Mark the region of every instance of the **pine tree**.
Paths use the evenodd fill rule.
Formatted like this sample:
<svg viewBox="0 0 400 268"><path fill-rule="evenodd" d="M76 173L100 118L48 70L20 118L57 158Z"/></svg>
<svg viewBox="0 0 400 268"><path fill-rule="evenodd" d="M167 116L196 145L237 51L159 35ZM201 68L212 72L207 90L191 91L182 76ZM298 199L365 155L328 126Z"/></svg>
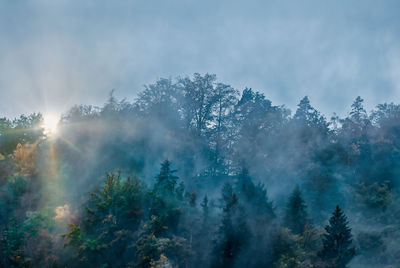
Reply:
<svg viewBox="0 0 400 268"><path fill-rule="evenodd" d="M302 193L299 187L296 186L291 195L288 202L286 212L285 220L284 220L286 227L292 230L293 234L303 234L305 226L309 223L308 215L306 209L307 207L301 195Z"/></svg>
<svg viewBox="0 0 400 268"><path fill-rule="evenodd" d="M178 177L173 174L177 171L171 169L171 163L169 160L165 160L161 165L160 173L156 176L157 181L155 185L154 186L154 192L161 195L166 195L168 196L174 193L176 186L178 178Z"/></svg>
<svg viewBox="0 0 400 268"><path fill-rule="evenodd" d="M133 253L133 248L128 248L129 238L134 237L140 225L143 218L143 213L144 189L140 181L136 179L126 178L121 177L120 173L107 173L104 184L100 187L91 193L86 205L86 212L84 217L79 218L77 224L71 223L69 226L69 232L61 235L68 240L66 246L74 248L76 252L76 256L80 264L73 265L85 265L100 266L109 263L111 259L115 259L114 264L117 266L132 258L128 255Z"/></svg>
<svg viewBox="0 0 400 268"><path fill-rule="evenodd" d="M223 215L220 227L218 231L213 253L214 257L212 267L232 267L235 260L247 242L249 237L249 231L246 223L243 209L240 205L237 195L233 191L232 185L230 183L226 183L223 187L222 192L222 199L224 204L223 211Z"/></svg>
<svg viewBox="0 0 400 268"><path fill-rule="evenodd" d="M302 121L305 123L308 122L317 122L320 116L317 110L311 106L308 96L306 96L299 102L298 107L294 116L294 119Z"/></svg>
<svg viewBox="0 0 400 268"><path fill-rule="evenodd" d="M352 109L350 113L350 117L354 122L361 123L362 121L367 119L368 117L367 113L363 106L363 104L364 100L359 96L358 96L351 106Z"/></svg>
<svg viewBox="0 0 400 268"><path fill-rule="evenodd" d="M200 205L202 209L203 225L204 223L204 225L208 223L209 217L209 210L208 199L207 195L205 195L201 204Z"/></svg>
<svg viewBox="0 0 400 268"><path fill-rule="evenodd" d="M324 235L323 244L323 248L319 254L323 261L327 262L328 265L339 268L345 268L346 266L355 255L355 249L352 245L352 239L351 228L348 227L348 223L347 218L339 207L337 206L332 216L329 220L329 224L325 228L326 232Z"/></svg>
<svg viewBox="0 0 400 268"><path fill-rule="evenodd" d="M238 261L237 265L240 266L246 265L252 267L271 267L272 264L270 252L271 242L271 235L270 231L273 229L275 214L273 204L269 199L264 185L260 183L255 184L249 174L247 169L243 168L241 173L238 176L235 190L238 192L241 203L246 213L246 223L251 231L251 242L243 250L243 258ZM256 256L264 256L261 258Z"/></svg>
<svg viewBox="0 0 400 268"><path fill-rule="evenodd" d="M368 129L371 125L371 122L365 109L363 105L364 100L359 96L358 96L351 106L351 111L349 114L349 116L341 121L342 125L342 135L345 135L350 141L355 142L359 141L367 139L366 133Z"/></svg>
<svg viewBox="0 0 400 268"><path fill-rule="evenodd" d="M245 191L252 183L251 178L249 175L248 169L243 167L239 175L235 186L240 192Z"/></svg>
<svg viewBox="0 0 400 268"><path fill-rule="evenodd" d="M184 198L184 193L185 191L183 182L178 184L179 178L173 174L177 171L172 169L171 168L171 163L169 160L165 160L161 165L160 171L156 178L157 180L154 186L152 193L152 197L150 210L150 214L157 217L164 227L164 231L168 230L171 231L171 230L175 231L179 222L182 213L182 209ZM161 235L161 233L157 233L156 235Z"/></svg>
<svg viewBox="0 0 400 268"><path fill-rule="evenodd" d="M192 263L193 267L210 267L210 248L212 248L212 241L214 233L214 228L215 224L211 221L210 216L210 210L209 203L207 195L202 199L204 200L200 203L201 209L201 216L194 219L199 219L197 223L193 223L197 226L193 233L193 242L192 249L194 253ZM196 214L200 211L196 210Z"/></svg>
<svg viewBox="0 0 400 268"><path fill-rule="evenodd" d="M184 267L186 262L189 257L190 239L185 239L179 231L178 226L185 213L184 209L185 205L184 195L185 191L184 185L182 182L178 184L179 178L173 174L177 171L171 169L171 161L165 160L161 165L160 171L156 178L157 180L151 193L150 218L145 222L136 245L137 257L137 262L135 267L157 267L162 264L170 263L174 266Z"/></svg>
<svg viewBox="0 0 400 268"><path fill-rule="evenodd" d="M260 221L260 223L265 223L276 217L274 212L273 203L269 200L266 189L262 183L255 184L249 174L247 169L243 168L241 173L238 175L238 179L235 186L235 189L238 193L243 205L248 213L250 213L255 221Z"/></svg>

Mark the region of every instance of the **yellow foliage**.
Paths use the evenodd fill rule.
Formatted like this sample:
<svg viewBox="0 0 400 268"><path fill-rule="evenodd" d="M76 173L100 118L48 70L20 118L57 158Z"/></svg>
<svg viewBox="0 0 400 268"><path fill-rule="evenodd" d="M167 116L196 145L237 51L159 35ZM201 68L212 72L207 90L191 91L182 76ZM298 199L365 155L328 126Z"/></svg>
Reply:
<svg viewBox="0 0 400 268"><path fill-rule="evenodd" d="M0 161L5 160L5 156L0 153Z"/></svg>
<svg viewBox="0 0 400 268"><path fill-rule="evenodd" d="M54 217L55 220L65 220L69 218L71 214L70 210L70 206L67 204L63 205L65 206L59 206L54 209L54 212L57 214Z"/></svg>
<svg viewBox="0 0 400 268"><path fill-rule="evenodd" d="M167 257L163 254L161 254L160 257L161 258L157 261L155 261L151 262L151 268L169 268L173 266L171 264Z"/></svg>
<svg viewBox="0 0 400 268"><path fill-rule="evenodd" d="M17 171L18 175L29 177L31 177L37 175L36 162L36 155L35 151L36 147L37 144L26 144L24 145L18 144L16 148L13 153L12 157L13 163Z"/></svg>

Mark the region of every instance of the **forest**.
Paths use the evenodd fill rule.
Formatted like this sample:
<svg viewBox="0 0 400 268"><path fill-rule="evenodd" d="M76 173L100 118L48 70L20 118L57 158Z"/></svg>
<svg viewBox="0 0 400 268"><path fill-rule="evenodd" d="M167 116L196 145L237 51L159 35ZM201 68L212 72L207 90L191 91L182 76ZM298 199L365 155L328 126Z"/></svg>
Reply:
<svg viewBox="0 0 400 268"><path fill-rule="evenodd" d="M218 80L215 74L194 74L190 76L160 79L144 87L132 102L116 98L112 91L103 106L76 105L61 115L56 132L45 131L42 114L36 112L15 118L0 118L0 267L272 267L333 268L358 267L399 268L400 250L400 105L393 103L378 104L372 111L365 111L362 97L357 97L342 117L337 115L327 118L314 108L307 96L300 100L296 110L292 111L283 105L274 105L262 92L249 88L240 91Z"/></svg>

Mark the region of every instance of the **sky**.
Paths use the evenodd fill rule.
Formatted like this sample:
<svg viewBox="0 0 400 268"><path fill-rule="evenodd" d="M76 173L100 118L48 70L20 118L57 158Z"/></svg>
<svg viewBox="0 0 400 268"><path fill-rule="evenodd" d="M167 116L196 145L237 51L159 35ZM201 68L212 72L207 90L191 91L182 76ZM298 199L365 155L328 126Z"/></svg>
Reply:
<svg viewBox="0 0 400 268"><path fill-rule="evenodd" d="M241 90L246 86L261 91L276 105L285 105L294 110L300 99L307 95L314 106L329 118L335 112L342 116L346 115L354 99L359 95L365 99L366 108L371 109L378 103L389 102L400 103L400 1L372 0L293 1L175 0L112 1L100 0L72 1L62 0L35 1L3 0L0 4L0 117L14 117L24 113L40 112L59 115L66 112L73 104L102 105L113 88L117 97L132 101L145 85L164 78L190 75L194 73L215 73L220 81Z"/></svg>

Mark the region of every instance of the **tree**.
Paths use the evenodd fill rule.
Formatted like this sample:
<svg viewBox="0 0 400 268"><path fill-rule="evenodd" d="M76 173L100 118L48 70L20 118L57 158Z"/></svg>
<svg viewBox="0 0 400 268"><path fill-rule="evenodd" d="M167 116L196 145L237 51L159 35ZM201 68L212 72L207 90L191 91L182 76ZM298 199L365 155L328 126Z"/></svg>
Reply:
<svg viewBox="0 0 400 268"><path fill-rule="evenodd" d="M177 171L171 168L171 161L165 160L161 165L160 171L156 178L157 180L150 194L151 198L151 203L149 211L150 215L149 219L145 222L136 245L137 259L136 263L138 267L153 267L155 262L168 263L172 262L172 265L185 266L190 253L188 249L187 240L179 234L178 226L182 217L184 210L184 186L182 183L177 186L178 177L173 174Z"/></svg>
<svg viewBox="0 0 400 268"><path fill-rule="evenodd" d="M320 114L321 113L311 106L309 98L306 95L300 102L293 118L298 127L300 127L299 133L302 141L306 142L311 141L314 139L319 139L324 138L328 135L329 131L329 124L326 120L325 117Z"/></svg>
<svg viewBox="0 0 400 268"><path fill-rule="evenodd" d="M5 118L0 118L0 151L3 155L7 155L13 152L18 144L37 144L44 136L44 128L42 127L43 119L42 115L39 113L34 113L28 116L22 115L18 118L11 121Z"/></svg>
<svg viewBox="0 0 400 268"><path fill-rule="evenodd" d="M243 90L241 98L235 106L233 117L233 123L230 132L230 139L235 142L234 146L235 150L233 154L234 160L239 166L248 165L262 162L264 164L273 161L271 158L265 159L267 155L263 152L270 152L277 149L276 143L270 144L271 139L275 138L274 136L285 122L289 113L284 107L273 106L271 102L262 93L253 91L250 87ZM261 159L256 158L261 157Z"/></svg>
<svg viewBox="0 0 400 268"><path fill-rule="evenodd" d="M215 89L216 93L215 94L216 103L213 110L215 121L211 129L211 138L210 136L212 151L212 162L213 160L212 172L215 176L219 174L224 172L224 159L227 155L230 148L230 137L228 129L233 127L232 124L232 115L234 110L234 106L238 100L238 91L232 88L231 86L220 83L218 83Z"/></svg>
<svg viewBox="0 0 400 268"><path fill-rule="evenodd" d="M133 258L132 248L127 246L129 242L128 238L134 237L138 229L143 217L142 203L144 198L144 193L142 185L139 180L129 178L123 179L119 174L107 173L104 184L93 192L92 191L86 206L86 215L78 220L78 224L72 223L69 225L70 229L69 233L62 235L69 240L65 245L76 249L76 256L80 262L96 266L109 265L111 261L117 266L122 263L126 263Z"/></svg>
<svg viewBox="0 0 400 268"><path fill-rule="evenodd" d="M152 195L152 202L150 210L151 215L159 219L161 229L155 232L156 236L162 235L167 231L175 231L178 225L182 212L184 188L183 182L177 185L178 177L174 175L176 170L171 169L171 163L169 160L165 160L161 165L160 171L156 178L157 180L153 188Z"/></svg>
<svg viewBox="0 0 400 268"><path fill-rule="evenodd" d="M365 139L366 133L371 124L366 111L363 106L364 101L359 95L355 100L351 106L351 111L348 117L342 120L342 134L345 138L351 142L357 143L360 139Z"/></svg>
<svg viewBox="0 0 400 268"><path fill-rule="evenodd" d="M156 178L157 179L153 192L159 195L165 195L169 196L175 194L175 193L178 177L173 174L176 173L176 170L172 170L171 167L171 163L169 160L165 160L161 165L161 168L159 173Z"/></svg>
<svg viewBox="0 0 400 268"><path fill-rule="evenodd" d="M264 185L260 183L256 184L253 181L246 168L242 168L242 170L238 175L235 189L241 202L241 206L244 208L246 219L246 224L251 231L251 238L250 242L243 250L243 258L240 263L242 265L247 265L251 267L270 267L272 264L272 260L270 252L272 238L271 235L274 231L274 225L275 214L273 204L269 199ZM264 256L261 258L258 256Z"/></svg>
<svg viewBox="0 0 400 268"><path fill-rule="evenodd" d="M193 228L193 243L191 243L191 247L194 253L192 257L193 258L191 262L194 267L210 267L210 251L209 249L213 246L212 242L212 238L214 234L215 225L212 217L211 216L209 202L206 194L200 204L201 210L201 215L199 215L199 210L193 211L198 215L192 214L192 222L188 222L188 224L191 224L190 228Z"/></svg>
<svg viewBox="0 0 400 268"><path fill-rule="evenodd" d="M170 124L175 121L175 126L180 119L179 111L179 107L182 96L178 92L176 86L171 79L158 79L154 84L146 85L143 91L139 93L135 105L141 115L149 117L153 119L159 120L160 123L165 123Z"/></svg>
<svg viewBox="0 0 400 268"><path fill-rule="evenodd" d="M302 193L299 187L300 186L296 186L291 195L287 204L286 213L284 221L286 226L291 229L294 234L301 234L305 231L305 227L309 222L308 215L306 209L307 207L302 197Z"/></svg>
<svg viewBox="0 0 400 268"><path fill-rule="evenodd" d="M202 208L203 223L207 223L209 219L209 211L208 198L206 194L203 199L203 200L200 205Z"/></svg>
<svg viewBox="0 0 400 268"><path fill-rule="evenodd" d="M232 185L230 183L226 183L223 187L222 192L222 200L224 205L223 210L223 215L215 243L213 254L214 259L212 266L215 267L232 267L235 260L249 239L249 231L246 223L243 208L239 205L238 196L233 191Z"/></svg>
<svg viewBox="0 0 400 268"><path fill-rule="evenodd" d="M62 115L60 122L61 122L61 126L64 124L73 123L77 124L75 123L82 121L86 121L98 119L100 113L100 109L99 107L95 107L91 105L76 105L74 106L68 110L66 114Z"/></svg>
<svg viewBox="0 0 400 268"><path fill-rule="evenodd" d="M206 74L202 77L199 73L195 73L192 79L188 77L178 79L178 88L183 96L183 116L189 129L193 129L198 136L205 134L206 129L213 120L214 119L213 110L217 102L215 86L216 75L210 74Z"/></svg>
<svg viewBox="0 0 400 268"><path fill-rule="evenodd" d="M238 176L237 184L236 185L236 189L242 201L242 203L247 212L252 215L252 220L259 228L261 224L262 225L271 221L271 219L275 218L275 214L272 202L269 200L266 189L262 183L255 184L249 174L247 169L243 168L241 173Z"/></svg>
<svg viewBox="0 0 400 268"><path fill-rule="evenodd" d="M361 123L368 118L366 111L363 106L363 103L364 101L359 95L355 100L351 106L352 109L350 113L350 117L353 121L354 122Z"/></svg>
<svg viewBox="0 0 400 268"><path fill-rule="evenodd" d="M10 225L5 228L2 232L0 242L2 253L4 257L0 255L2 258L0 263L5 267L22 267L29 266L30 259L27 257L25 252L23 248L24 238L24 233L22 229L22 226L18 223L16 218L12 218L10 221Z"/></svg>
<svg viewBox="0 0 400 268"><path fill-rule="evenodd" d="M187 244L187 240L182 237L170 234L161 236L156 236L155 230L159 228L160 222L156 216L152 216L150 220L145 224L141 234L136 243L136 251L137 259L135 267L140 267L147 268L154 267L185 267L188 259L191 253ZM171 263L170 266L161 265L162 264Z"/></svg>
<svg viewBox="0 0 400 268"><path fill-rule="evenodd" d="M309 122L314 122L312 123L318 122L320 115L318 111L314 108L311 105L308 96L306 96L300 101L301 102L297 105L298 107L294 116L294 119L302 121L306 123Z"/></svg>
<svg viewBox="0 0 400 268"><path fill-rule="evenodd" d="M326 233L324 234L323 243L323 248L319 254L323 261L324 261L329 265L339 268L344 268L348 266L346 266L355 255L355 249L352 245L352 239L351 228L348 227L348 222L347 218L342 211L339 206L336 206L332 216L329 220L329 224L325 228Z"/></svg>
<svg viewBox="0 0 400 268"><path fill-rule="evenodd" d="M13 163L18 175L19 175L27 177L35 177L38 173L39 172L37 166L36 160L37 156L37 143L38 145L37 141L35 144L23 144L25 145L18 144L15 149L12 156Z"/></svg>

